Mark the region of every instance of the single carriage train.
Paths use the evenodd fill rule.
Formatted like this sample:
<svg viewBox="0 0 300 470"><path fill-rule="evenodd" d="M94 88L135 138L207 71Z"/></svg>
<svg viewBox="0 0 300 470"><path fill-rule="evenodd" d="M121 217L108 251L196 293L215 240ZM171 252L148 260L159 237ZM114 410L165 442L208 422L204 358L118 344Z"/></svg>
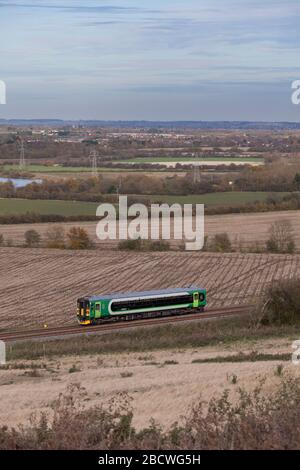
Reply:
<svg viewBox="0 0 300 470"><path fill-rule="evenodd" d="M206 290L198 287L192 287L188 288L181 288L139 292L120 293L80 298L77 302L77 317L80 324L85 325L98 324L108 320L111 321L119 321L152 318L163 316L177 315L186 314L194 312L203 312L206 305Z"/></svg>

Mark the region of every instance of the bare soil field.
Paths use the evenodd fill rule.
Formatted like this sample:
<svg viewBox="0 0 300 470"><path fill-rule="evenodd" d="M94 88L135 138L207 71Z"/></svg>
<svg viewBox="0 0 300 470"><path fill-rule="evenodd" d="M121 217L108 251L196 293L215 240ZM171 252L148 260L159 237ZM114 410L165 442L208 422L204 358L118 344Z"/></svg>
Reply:
<svg viewBox="0 0 300 470"><path fill-rule="evenodd" d="M169 427L174 421L182 419L200 398L207 401L214 396L220 396L224 389L228 389L232 400L237 396L239 386L251 392L259 383L260 379L266 378L264 389L265 393L272 392L281 379L275 373L278 365L283 363L276 360L254 362L228 363L194 363L198 359L213 358L235 354L242 350L246 352L256 351L271 354L280 352L291 353L291 341L286 338L272 342L268 340L253 344L242 343L234 346L221 346L189 350L156 351L149 354L110 354L104 355L60 357L50 360L46 358L41 361L36 361L34 365L43 367L34 370L30 361L17 361L7 370L0 370L0 415L2 423L11 426L26 424L32 413L44 411L51 416L50 404L73 383L81 384L86 390L87 395L81 403L86 407L108 404L112 398L124 393L131 398L134 415L134 424L138 429L148 425L151 418L165 427ZM299 377L300 369L292 365L292 361L285 361L282 376L290 375ZM14 365L23 367L18 369Z"/></svg>
<svg viewBox="0 0 300 470"><path fill-rule="evenodd" d="M255 301L269 283L275 279L295 277L300 274L300 255L215 254L190 252L136 253L101 250L78 252L63 250L8 248L0 248L1 269L0 274L0 329L15 328L27 326L60 325L76 323L76 301L78 297L113 292L199 285L208 289L208 307L244 304Z"/></svg>
<svg viewBox="0 0 300 470"><path fill-rule="evenodd" d="M290 221L294 231L294 237L297 250L300 250L300 211L283 211L256 213L236 214L217 215L205 217L205 234L211 237L218 233L227 232L231 240L234 247L238 249L247 250L257 242L259 246L263 246L268 238L268 231L272 223L278 220ZM0 234L2 234L6 240L8 238L12 239L14 245L22 245L24 242L24 234L26 230L33 229L37 230L43 238L50 226L56 224L17 224L15 225L4 225L0 226ZM74 222L63 224L66 230L75 225L84 227L88 231L89 235L99 247L109 248L117 247L118 241L100 241L96 236L96 226L97 222ZM177 246L181 243L176 240L171 240L171 245ZM175 231L171 230L171 238Z"/></svg>

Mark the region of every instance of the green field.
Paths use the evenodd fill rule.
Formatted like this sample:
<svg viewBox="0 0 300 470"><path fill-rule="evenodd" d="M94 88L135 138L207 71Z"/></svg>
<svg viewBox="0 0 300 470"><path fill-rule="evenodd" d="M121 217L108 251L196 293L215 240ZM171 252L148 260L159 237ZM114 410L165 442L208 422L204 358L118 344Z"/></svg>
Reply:
<svg viewBox="0 0 300 470"><path fill-rule="evenodd" d="M45 214L69 216L75 216L82 215L95 216L98 203L71 201L41 200L9 199L0 199L0 215L23 214L27 212L32 212L40 214ZM209 207L216 206L236 206L257 201L264 201L271 196L282 197L288 194L283 192L279 193L259 192L227 192L223 193L216 193L200 195L178 196L154 195L136 196L137 200L141 197L148 199L153 203L158 201L170 204L176 203L185 204L204 204Z"/></svg>
<svg viewBox="0 0 300 470"><path fill-rule="evenodd" d="M220 163L218 162L235 163L239 164L242 163L259 163L263 164L265 159L258 157L255 158L253 157L202 157L198 158L185 156L184 157L180 156L170 157L171 156L165 157L154 157L136 158L124 160L119 160L115 162L118 163L159 163L178 162L178 163L187 161L188 162L194 161L198 163L209 161Z"/></svg>
<svg viewBox="0 0 300 470"><path fill-rule="evenodd" d="M67 167L59 165L37 165L33 164L31 165L27 165L24 171L31 173L73 173L92 172L91 167ZM19 166L15 165L4 165L4 171L16 171L20 172ZM107 170L105 171L111 170L107 168L103 169L98 169L102 171Z"/></svg>
<svg viewBox="0 0 300 470"><path fill-rule="evenodd" d="M291 193L283 192L274 193L268 192L236 192L232 191L230 192L211 193L200 195L177 196L155 195L149 196L152 202L161 201L170 204L174 203L187 204L204 204L208 206L236 206L254 202L257 201L265 201L269 197L275 197L280 198Z"/></svg>
<svg viewBox="0 0 300 470"><path fill-rule="evenodd" d="M59 165L58 166L50 165L42 165L32 164L26 166L24 170L20 170L19 165L4 165L2 168L6 171L15 171L19 173L23 172L28 173L40 173L45 174L49 173L61 174L63 173L67 175L74 173L74 175L78 173L92 173L92 167L67 167ZM98 173L119 173L121 172L126 173L146 172L142 169L130 168L106 167L98 167ZM158 172L160 171L154 168L151 172L147 171L147 172L152 173ZM113 163L122 163L114 161ZM126 161L122 162L125 163L129 163Z"/></svg>
<svg viewBox="0 0 300 470"><path fill-rule="evenodd" d="M68 216L88 215L95 216L98 203L94 203L71 201L40 200L10 199L0 199L0 215L12 215L10 214L19 215L24 214L27 212L32 212L40 214L46 214Z"/></svg>
<svg viewBox="0 0 300 470"><path fill-rule="evenodd" d="M35 173L87 173L91 173L92 171L91 167L68 167L60 165L46 165L32 164L25 167L24 172ZM147 157L143 158L132 159L113 161L114 164L122 164L135 163L139 164L156 163L169 163L174 162L180 163L189 162L194 160L192 157ZM238 164L243 163L255 163L264 164L264 158L232 157L202 157L199 159L194 159L198 162L212 161L218 163L223 162L228 163L234 162ZM106 172L117 172L140 171L136 169L118 168L99 167L98 169L99 173ZM18 165L4 165L3 167L4 171L15 171L20 172L20 169Z"/></svg>

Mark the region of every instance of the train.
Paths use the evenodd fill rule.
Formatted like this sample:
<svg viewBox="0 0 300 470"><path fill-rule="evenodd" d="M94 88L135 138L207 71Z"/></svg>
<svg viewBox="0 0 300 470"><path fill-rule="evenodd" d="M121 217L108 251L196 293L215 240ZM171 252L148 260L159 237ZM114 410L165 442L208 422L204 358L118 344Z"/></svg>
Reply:
<svg viewBox="0 0 300 470"><path fill-rule="evenodd" d="M149 291L117 293L95 296L90 296L82 297L77 300L77 318L80 325L91 325L100 324L107 321L124 321L159 317L163 316L180 315L196 312L203 312L206 305L206 289L195 287L181 288L154 290Z"/></svg>

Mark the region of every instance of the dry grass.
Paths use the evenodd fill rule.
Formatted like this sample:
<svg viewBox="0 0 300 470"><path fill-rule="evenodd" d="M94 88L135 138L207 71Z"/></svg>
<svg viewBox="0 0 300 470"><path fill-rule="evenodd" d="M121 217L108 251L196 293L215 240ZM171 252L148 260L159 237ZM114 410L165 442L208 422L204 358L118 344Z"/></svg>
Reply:
<svg viewBox="0 0 300 470"><path fill-rule="evenodd" d="M142 353L158 350L170 350L174 348L195 348L211 346L221 344L225 346L245 341L254 342L270 338L297 337L299 329L299 324L278 326L263 325L258 328L252 321L252 316L245 316L240 318L205 322L194 322L177 325L164 325L156 327L141 327L131 330L101 335L90 335L56 340L28 342L22 342L8 345L7 350L8 360L14 360L23 359L32 360L69 355L85 356L90 354L125 353L129 352Z"/></svg>
<svg viewBox="0 0 300 470"><path fill-rule="evenodd" d="M174 449L195 450L216 449L220 450L271 449L299 449L300 435L300 380L288 377L281 381L272 392L266 395L263 390L263 381L251 393L243 388L238 388L237 399L232 401L229 390L224 389L221 395L210 399L207 403L200 399L180 423L174 422L168 430L164 430L155 422L137 431L133 424L134 415L131 402L127 394L120 394L111 400L108 406L99 405L85 409L82 404L88 396L87 391L78 385L71 386L66 394L62 394L51 404L51 414L43 412L32 417L30 423L18 429L11 429L2 425L0 437L0 449L99 449L103 450L120 449Z"/></svg>
<svg viewBox="0 0 300 470"><path fill-rule="evenodd" d="M174 348L166 350L155 350L150 353L130 352L122 352L110 354L106 351L82 355L58 356L48 355L46 346L45 357L41 360L12 359L0 371L0 387L1 393L0 412L1 422L14 426L19 423L24 424L33 412L50 412L49 404L72 383L83 383L88 393L81 401L88 408L108 403L112 396L125 392L133 398L134 424L139 430L147 425L151 416L165 427L169 427L175 421L186 415L191 405L201 396L208 401L229 386L236 399L237 384L250 392L257 381L267 375L266 392L272 391L278 382L279 376L276 372L280 365L285 365L281 374L283 378L290 374L299 378L300 369L291 364L291 337L263 339L259 338L247 342L243 339L233 343L225 343L217 340L214 345L189 348ZM13 399L14 407L10 406Z"/></svg>

